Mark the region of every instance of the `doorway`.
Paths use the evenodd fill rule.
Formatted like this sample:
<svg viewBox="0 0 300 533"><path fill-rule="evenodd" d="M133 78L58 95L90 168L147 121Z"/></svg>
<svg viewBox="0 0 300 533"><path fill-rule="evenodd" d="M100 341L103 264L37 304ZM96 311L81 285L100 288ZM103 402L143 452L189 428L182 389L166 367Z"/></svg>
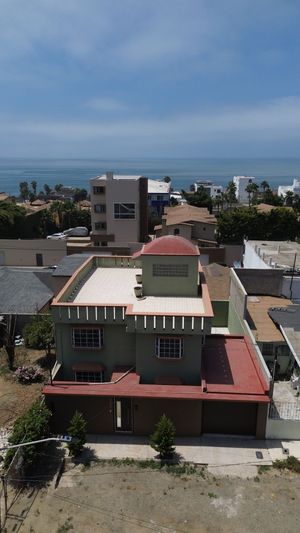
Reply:
<svg viewBox="0 0 300 533"><path fill-rule="evenodd" d="M132 398L115 398L114 421L115 432L128 432L128 433L133 431L132 408Z"/></svg>

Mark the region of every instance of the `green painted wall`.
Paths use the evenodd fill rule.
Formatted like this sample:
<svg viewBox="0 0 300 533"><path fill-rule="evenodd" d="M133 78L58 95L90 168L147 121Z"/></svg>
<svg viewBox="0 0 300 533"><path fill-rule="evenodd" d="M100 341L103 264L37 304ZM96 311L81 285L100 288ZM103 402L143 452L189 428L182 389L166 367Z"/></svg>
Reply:
<svg viewBox="0 0 300 533"><path fill-rule="evenodd" d="M181 378L184 384L199 384L201 377L201 336L184 336L184 355L182 359L176 360L172 360L158 359L155 355L155 335L136 334L136 371L141 377L141 381L145 383L153 383L155 378L159 376L173 377L177 376Z"/></svg>
<svg viewBox="0 0 300 533"><path fill-rule="evenodd" d="M72 325L68 324L56 324L56 335L57 361L63 363L63 380L74 380L74 372L71 365L81 362L98 362L106 366L107 371L104 379L110 379L111 374L115 366L120 365L126 365L135 366L135 334L127 333L125 326L111 325L107 325L103 326L104 332L104 346L100 349L74 349L72 346ZM93 327L93 324L87 323L88 327ZM99 327L98 323L95 327Z"/></svg>
<svg viewBox="0 0 300 533"><path fill-rule="evenodd" d="M143 256L142 278L143 290L144 295L161 296L197 296L198 292L198 256ZM188 277L162 276L153 276L153 264L162 264L167 265L169 264L188 265L189 268Z"/></svg>
<svg viewBox="0 0 300 533"><path fill-rule="evenodd" d="M228 314L229 302L227 301L212 301L212 305L214 314L214 316L211 323L212 327L227 327L228 323Z"/></svg>
<svg viewBox="0 0 300 533"><path fill-rule="evenodd" d="M239 318L232 303L230 302L229 301L228 316L228 328L230 332L230 334L243 334L241 335L247 334L243 327L243 322L242 318Z"/></svg>

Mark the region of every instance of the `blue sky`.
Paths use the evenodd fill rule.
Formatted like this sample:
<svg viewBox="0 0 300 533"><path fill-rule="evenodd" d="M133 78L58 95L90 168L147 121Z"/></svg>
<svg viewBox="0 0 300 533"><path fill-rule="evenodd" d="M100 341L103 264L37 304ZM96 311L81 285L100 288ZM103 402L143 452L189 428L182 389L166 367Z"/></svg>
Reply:
<svg viewBox="0 0 300 533"><path fill-rule="evenodd" d="M300 0L25 0L1 0L0 33L0 156L61 157L298 157L300 143L300 41L299 36Z"/></svg>

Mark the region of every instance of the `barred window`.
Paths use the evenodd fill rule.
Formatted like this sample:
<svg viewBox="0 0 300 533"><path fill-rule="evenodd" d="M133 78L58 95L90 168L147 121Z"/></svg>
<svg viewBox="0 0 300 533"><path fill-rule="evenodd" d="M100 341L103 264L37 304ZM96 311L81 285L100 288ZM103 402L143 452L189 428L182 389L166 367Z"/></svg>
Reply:
<svg viewBox="0 0 300 533"><path fill-rule="evenodd" d="M100 383L104 381L103 372L92 372L80 371L76 371L75 374L75 380L78 382Z"/></svg>
<svg viewBox="0 0 300 533"><path fill-rule="evenodd" d="M97 213L105 213L106 211L106 205L104 204L95 204L94 207L94 212Z"/></svg>
<svg viewBox="0 0 300 533"><path fill-rule="evenodd" d="M117 219L134 219L135 217L135 203L115 203L114 206L114 218Z"/></svg>
<svg viewBox="0 0 300 533"><path fill-rule="evenodd" d="M102 347L103 343L103 330L98 328L73 328L72 333L72 341L73 347L78 348L98 348Z"/></svg>
<svg viewBox="0 0 300 533"><path fill-rule="evenodd" d="M174 337L168 336L170 337L156 337L156 357L160 358L171 359L181 359L183 356L183 337Z"/></svg>
<svg viewBox="0 0 300 533"><path fill-rule="evenodd" d="M180 265L181 264L154 264L153 267L153 276L158 277L160 276L165 277L188 277L188 265L184 264Z"/></svg>
<svg viewBox="0 0 300 533"><path fill-rule="evenodd" d="M93 193L96 194L104 194L105 192L105 187L103 186L94 186L93 189Z"/></svg>

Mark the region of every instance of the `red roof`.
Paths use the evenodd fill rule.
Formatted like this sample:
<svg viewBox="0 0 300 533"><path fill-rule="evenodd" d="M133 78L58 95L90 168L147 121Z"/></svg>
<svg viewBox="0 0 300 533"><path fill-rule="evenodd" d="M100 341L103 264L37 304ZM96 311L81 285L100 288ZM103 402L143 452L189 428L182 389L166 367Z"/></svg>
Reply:
<svg viewBox="0 0 300 533"><path fill-rule="evenodd" d="M136 253L133 257L137 257L141 255L159 255L182 256L196 256L200 255L198 247L193 244L185 238L178 236L167 235L155 239L149 243L143 246L142 250Z"/></svg>

